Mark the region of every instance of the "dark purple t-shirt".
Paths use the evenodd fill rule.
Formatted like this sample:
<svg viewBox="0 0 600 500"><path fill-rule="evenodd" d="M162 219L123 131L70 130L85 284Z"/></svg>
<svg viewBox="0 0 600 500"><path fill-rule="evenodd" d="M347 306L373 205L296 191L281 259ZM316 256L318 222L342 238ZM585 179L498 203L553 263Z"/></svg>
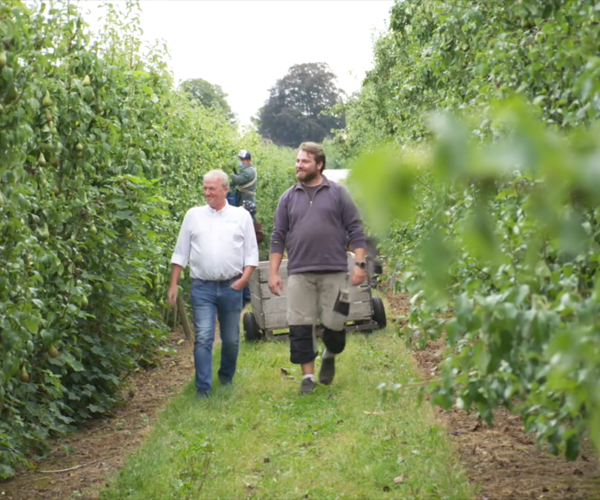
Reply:
<svg viewBox="0 0 600 500"><path fill-rule="evenodd" d="M271 239L271 253L288 253L288 274L319 271L347 271L347 246L349 242L353 248L365 248L366 240L357 209L346 188L323 177L323 182L313 190L299 183L288 189L281 197L275 214L274 227Z"/></svg>

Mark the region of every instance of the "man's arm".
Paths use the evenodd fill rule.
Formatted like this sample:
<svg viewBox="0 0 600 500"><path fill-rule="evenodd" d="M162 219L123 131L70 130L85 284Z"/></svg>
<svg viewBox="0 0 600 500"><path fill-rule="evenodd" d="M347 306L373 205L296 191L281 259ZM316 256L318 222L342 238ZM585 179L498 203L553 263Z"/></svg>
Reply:
<svg viewBox="0 0 600 500"><path fill-rule="evenodd" d="M279 275L279 270L283 257L287 236L289 229L289 220L287 206L287 199L284 194L280 199L278 206L275 213L273 234L272 232L269 260L269 288L272 294L279 295L283 289L283 285Z"/></svg>
<svg viewBox="0 0 600 500"><path fill-rule="evenodd" d="M244 267L242 277L232 284L232 288L239 290L243 289L248 283L254 270L255 270L259 263L259 253L253 223L250 215L247 211L243 211L243 221L244 243L243 249L244 253Z"/></svg>
<svg viewBox="0 0 600 500"><path fill-rule="evenodd" d="M232 283L231 287L237 290L241 290L248 284L252 274L257 266L251 266L249 265L244 267L243 273L241 277L233 283Z"/></svg>
<svg viewBox="0 0 600 500"><path fill-rule="evenodd" d="M366 263L366 239L357 208L348 191L342 187L342 223L347 232L349 243L355 255L355 261L359 263ZM363 283L367 275L366 268L355 266L351 273L351 281L354 286Z"/></svg>
<svg viewBox="0 0 600 500"><path fill-rule="evenodd" d="M259 221L255 220L253 221L255 233L257 241L260 245L264 240L264 233L261 225Z"/></svg>
<svg viewBox="0 0 600 500"><path fill-rule="evenodd" d="M348 242L359 260L359 250L363 250L362 254L363 260L365 256L366 242L366 237L364 233L358 210L355 204L346 188L340 186L342 193L341 221L342 225L346 230L348 238Z"/></svg>
<svg viewBox="0 0 600 500"><path fill-rule="evenodd" d="M231 175L231 179L233 184L237 186L246 184L254 180L256 176L255 171L251 166L246 168L242 168L240 173L235 173Z"/></svg>
<svg viewBox="0 0 600 500"><path fill-rule="evenodd" d="M269 279L268 283L269 289L273 294L279 296L281 291L283 291L283 283L279 275L279 271L280 265L283 259L283 254L277 253L270 253L269 258Z"/></svg>
<svg viewBox="0 0 600 500"><path fill-rule="evenodd" d="M356 262L365 262L366 260L366 249L364 248L357 248L354 253Z"/></svg>
<svg viewBox="0 0 600 500"><path fill-rule="evenodd" d="M178 282L181 274L184 268L177 264L172 264L172 270L169 288L168 291L168 304L173 305L176 303L178 291Z"/></svg>
<svg viewBox="0 0 600 500"><path fill-rule="evenodd" d="M191 244L189 225L189 211L185 215L179 234L175 249L170 262L173 264L170 283L168 291L168 302L170 305L174 305L176 301L178 292L177 284L183 269L187 266L189 259Z"/></svg>

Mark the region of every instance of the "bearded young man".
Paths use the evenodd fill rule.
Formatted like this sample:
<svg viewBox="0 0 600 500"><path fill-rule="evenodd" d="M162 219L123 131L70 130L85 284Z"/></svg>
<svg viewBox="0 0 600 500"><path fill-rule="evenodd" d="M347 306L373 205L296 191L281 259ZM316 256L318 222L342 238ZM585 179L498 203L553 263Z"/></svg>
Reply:
<svg viewBox="0 0 600 500"><path fill-rule="evenodd" d="M171 261L173 266L167 301L172 305L176 303L178 291L177 284L182 271L189 264L192 281L191 296L195 333L194 356L196 376L197 397L202 400L210 394L212 387L212 349L215 335L216 319L218 315L222 344L220 368L218 372L219 381L224 385L231 384L236 371L240 337L240 316L243 305L242 290L248 283L252 273L258 265L259 253L251 215L244 208L231 206L227 202L226 198L229 187L229 180L226 173L219 169L208 172L204 177L204 195L207 205L191 208L185 215Z"/></svg>
<svg viewBox="0 0 600 500"><path fill-rule="evenodd" d="M275 215L271 242L269 274L269 290L277 296L283 289L279 271L285 250L288 254L287 311L287 321L290 332L290 361L301 366L303 377L300 392L304 394L311 393L317 385L314 379L314 361L317 356L315 328L318 324L323 326L322 338L325 345L318 382L327 385L332 383L335 373L335 358L344 350L346 341L345 316L333 310L336 300L347 279L347 244L352 245L356 258L356 265L349 276L353 287L360 284L366 279L366 239L360 221L358 211L346 188L327 179L323 174L326 164L326 158L322 146L311 142L305 142L300 145L296 161L296 176L299 182L281 196Z"/></svg>

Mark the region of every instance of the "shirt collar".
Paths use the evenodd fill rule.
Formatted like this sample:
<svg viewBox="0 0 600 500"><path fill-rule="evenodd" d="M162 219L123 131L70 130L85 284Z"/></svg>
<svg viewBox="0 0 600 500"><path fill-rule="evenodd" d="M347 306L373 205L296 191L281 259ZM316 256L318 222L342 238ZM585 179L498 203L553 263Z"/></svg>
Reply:
<svg viewBox="0 0 600 500"><path fill-rule="evenodd" d="M323 181L320 185L316 186L313 186L319 188L323 186L330 187L330 183L326 176L322 174ZM299 180L295 186L295 190L304 190L304 186Z"/></svg>
<svg viewBox="0 0 600 500"><path fill-rule="evenodd" d="M229 204L227 200L225 200L226 202L224 207L220 210L216 210L212 208L209 204L205 205L208 207L210 213L214 214L218 214L223 213L229 208Z"/></svg>

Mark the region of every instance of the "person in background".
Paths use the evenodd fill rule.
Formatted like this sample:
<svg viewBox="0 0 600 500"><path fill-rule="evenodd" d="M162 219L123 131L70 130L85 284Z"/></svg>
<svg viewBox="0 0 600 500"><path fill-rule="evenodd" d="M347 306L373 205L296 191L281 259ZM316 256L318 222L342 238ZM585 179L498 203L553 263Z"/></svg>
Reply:
<svg viewBox="0 0 600 500"><path fill-rule="evenodd" d="M168 303L174 305L177 299L179 278L183 269L189 264L192 281L191 296L195 333L194 355L196 378L197 398L202 399L208 397L212 388L212 355L217 315L219 321L222 344L220 368L218 372L219 381L225 386L232 383L236 370L240 337L240 317L243 306L243 289L248 284L251 274L258 265L259 256L255 232L250 214L244 208L231 206L227 202L226 197L229 187L229 180L226 173L218 169L208 172L204 177L204 195L207 205L190 208L185 215L171 261L173 266L168 294Z"/></svg>
<svg viewBox="0 0 600 500"><path fill-rule="evenodd" d="M232 185L235 186L237 193L237 200L238 206L242 206L244 201L251 202L256 207L257 173L256 167L252 164L250 151L245 150L241 150L237 156L239 159L238 165L239 171L231 176Z"/></svg>
<svg viewBox="0 0 600 500"><path fill-rule="evenodd" d="M274 228L271 239L269 274L269 290L276 296L284 289L279 271L285 249L288 255L287 308L287 322L289 326L291 362L301 365L303 376L300 392L304 394L312 393L316 386L314 375L314 361L317 356L315 328L319 324L323 326L322 338L325 345L319 376L319 382L326 385L331 384L335 374L335 358L344 350L346 339L345 325L346 317L333 309L339 293L346 284L348 268L347 243L351 243L355 256L356 263L350 275L350 282L355 287L366 280L366 239L360 221L358 211L346 188L327 179L323 174L326 164L326 157L321 145L309 141L300 145L296 161L296 176L299 181L281 196L274 218Z"/></svg>

